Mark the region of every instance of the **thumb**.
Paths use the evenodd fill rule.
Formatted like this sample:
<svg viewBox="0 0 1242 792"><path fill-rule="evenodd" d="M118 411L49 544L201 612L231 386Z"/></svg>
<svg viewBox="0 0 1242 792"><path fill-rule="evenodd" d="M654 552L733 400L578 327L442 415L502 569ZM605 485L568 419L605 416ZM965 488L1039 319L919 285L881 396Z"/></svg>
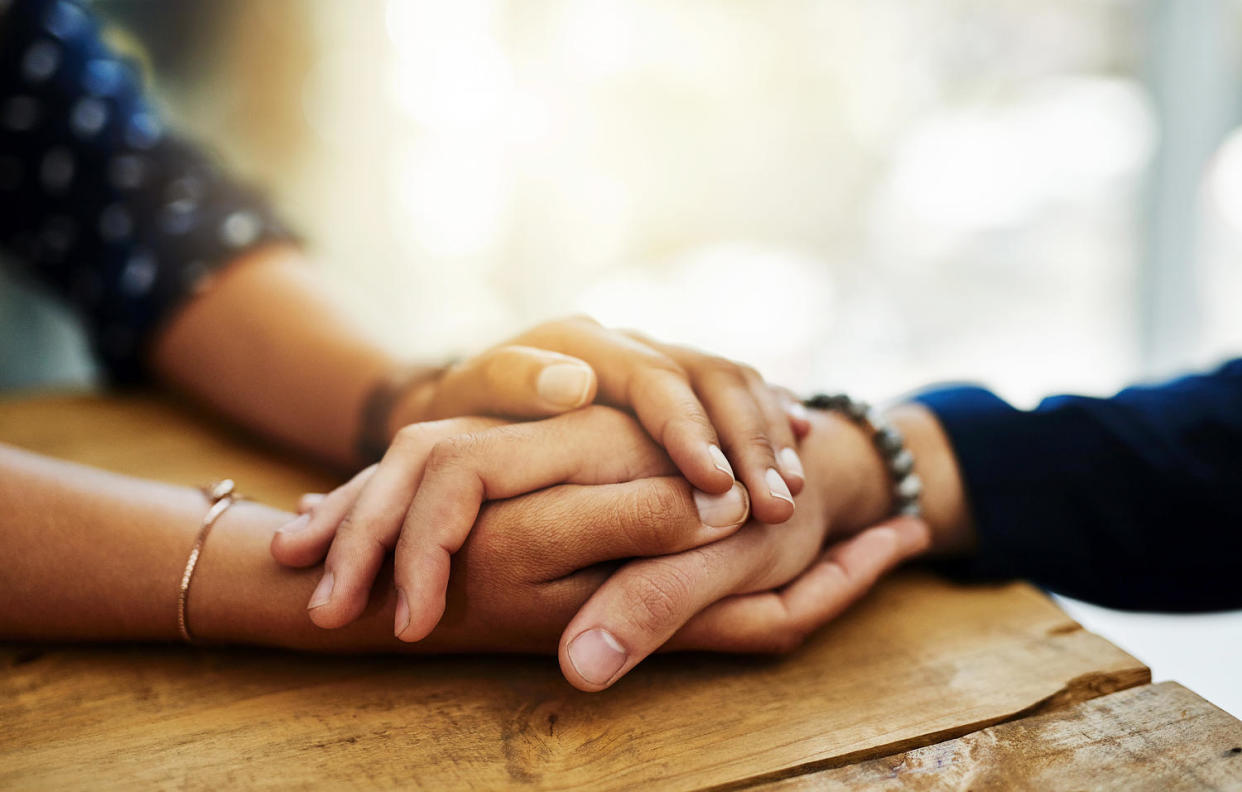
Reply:
<svg viewBox="0 0 1242 792"><path fill-rule="evenodd" d="M542 417L561 413L592 403L597 393L597 379L594 371L584 360L559 353L528 346L508 345L495 348L453 366L441 378L429 410L431 419L468 415L494 415L518 417Z"/></svg>
<svg viewBox="0 0 1242 792"><path fill-rule="evenodd" d="M871 589L883 575L902 562L926 551L930 545L930 529L922 519L901 516L889 519L831 545L816 562L781 589L724 598L697 614L663 648L671 650L699 650L737 652L785 652L797 647L813 632L834 619Z"/></svg>

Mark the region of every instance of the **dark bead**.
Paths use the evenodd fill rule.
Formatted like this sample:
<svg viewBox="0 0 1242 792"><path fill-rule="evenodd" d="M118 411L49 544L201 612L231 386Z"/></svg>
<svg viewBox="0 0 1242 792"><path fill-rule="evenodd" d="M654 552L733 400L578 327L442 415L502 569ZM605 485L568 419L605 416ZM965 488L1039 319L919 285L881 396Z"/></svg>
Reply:
<svg viewBox="0 0 1242 792"><path fill-rule="evenodd" d="M862 401L851 401L844 409L847 415L855 421L861 421L867 418L870 410L870 405Z"/></svg>
<svg viewBox="0 0 1242 792"><path fill-rule="evenodd" d="M891 458L898 454L903 448L904 439L899 431L895 427L888 425L878 427L874 437L874 441L878 449L883 453L886 458Z"/></svg>

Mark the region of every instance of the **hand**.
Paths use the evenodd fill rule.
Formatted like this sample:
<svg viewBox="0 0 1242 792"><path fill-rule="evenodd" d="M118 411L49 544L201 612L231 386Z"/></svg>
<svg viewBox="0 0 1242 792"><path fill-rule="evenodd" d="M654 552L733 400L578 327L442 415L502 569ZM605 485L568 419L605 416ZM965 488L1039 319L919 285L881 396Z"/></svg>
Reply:
<svg viewBox="0 0 1242 792"><path fill-rule="evenodd" d="M675 555L632 561L613 574L578 612L563 633L558 653L563 673L575 687L592 692L609 686L660 647L755 651L786 651L865 593L884 571L927 548L931 539L926 523L904 517L876 524L891 509L888 476L868 437L841 417L819 414L803 447L808 476L796 516L785 525L775 526L752 521L727 539ZM823 550L823 541L830 531L848 537Z"/></svg>
<svg viewBox="0 0 1242 792"><path fill-rule="evenodd" d="M309 603L311 618L320 627L335 628L349 624L363 612L386 553L395 546L394 575L398 599L393 632L404 641L419 640L431 632L444 612L451 557L467 539L485 501L503 499L557 484L612 485L658 476L670 477L661 491L681 506L675 540L659 544L663 552L694 547L726 537L745 521L749 510L746 490L737 483L720 496L693 490L675 471L667 457L631 418L611 408L595 406L538 422L508 424L497 419L470 418L409 425L400 432L382 462L359 474L274 535L270 549L278 561L294 567L325 562L324 574ZM607 523L593 527L591 541L603 541L615 528Z"/></svg>
<svg viewBox="0 0 1242 792"><path fill-rule="evenodd" d="M675 566L700 566L694 551L672 556L699 522L695 506L684 494L686 485L680 476L660 476L617 484L592 486L560 485L515 498L485 503L468 539L453 559L444 618L424 640L413 643L395 643L389 630L397 605L388 570L381 570L374 599L357 622L341 630L296 631L291 638L270 634L269 622L291 623L281 606L273 605L254 618L259 626L241 636L242 640L303 648L432 652L554 652L570 633L564 627L610 577L627 558L668 558ZM660 650L688 650L782 652L792 650L800 640L863 595L884 570L919 550L925 537L923 526L915 521L903 520L867 529L811 555L812 564L782 589L722 598L689 619ZM737 543L716 559L721 575L781 557L780 544L793 536L782 528ZM635 610L654 646L668 632L664 624L645 621L646 605ZM243 604L221 604L222 611L234 613L257 595L234 592L235 583L224 594ZM643 591L630 577L622 589L638 597ZM588 691L599 687L583 685L576 674L568 679ZM740 533L711 546L731 545ZM675 606L695 607L689 597ZM217 638L237 640L238 636L222 633Z"/></svg>
<svg viewBox="0 0 1242 792"><path fill-rule="evenodd" d="M686 519L682 506L664 494L674 480L657 478L606 487L556 487L515 499L489 504L483 509L478 526L454 560L444 619L424 641L400 646L419 652L553 652L564 643L565 625L611 575L617 562L626 558L660 556L681 544L677 529ZM781 589L724 598L694 616L658 651L706 651L786 654L865 595L885 572L926 549L926 525L903 517L865 530L825 549L803 573ZM625 528L600 541L584 538L584 529L602 518L616 517ZM582 684L578 673L565 675L574 686L589 691L601 688ZM389 613L396 607L390 601L383 608Z"/></svg>
<svg viewBox="0 0 1242 792"><path fill-rule="evenodd" d="M587 318L573 318L542 324L489 351L451 367L440 376L413 390L394 412L393 426L472 414L541 418L595 401L633 411L644 428L663 447L679 471L700 491L722 495L734 483L734 470L749 492L754 516L771 524L785 521L794 511L792 495L800 491L804 479L793 433L805 429L805 421L788 392L770 389L755 369L693 350L660 344L635 334L607 329Z"/></svg>
<svg viewBox="0 0 1242 792"><path fill-rule="evenodd" d="M229 509L213 530L213 540L196 574L189 615L195 634L205 641L268 645L310 650L428 652L537 652L553 656L563 627L617 565L628 558L664 555L687 546L686 536L700 529L696 507L682 476L659 476L616 484L590 486L560 485L519 497L485 503L466 543L453 557L444 616L433 632L422 641L407 643L394 639L392 627L397 604L390 557L379 573L370 602L357 620L342 629L322 630L297 612L322 576L322 567L293 570L272 564L268 547L274 530L287 515L253 502L242 502ZM191 524L159 512L151 519L146 505L139 516L166 533L168 525ZM158 629L168 630L167 609L148 608ZM201 495L186 492L188 514L201 516ZM173 564L184 560L182 532L173 535ZM94 607L89 603L66 617L80 619L75 613ZM93 622L83 629L98 630Z"/></svg>
<svg viewBox="0 0 1242 792"><path fill-rule="evenodd" d="M605 486L557 486L529 495L485 505L468 540L454 559L444 619L416 648L427 651L502 650L542 651L549 648L548 637L559 630L561 666L569 682L586 691L609 686L658 648L730 651L787 651L863 595L884 571L927 548L927 525L907 518L872 525L890 509L887 474L868 439L847 420L819 414L805 445L811 476L796 518L783 527L752 522L724 540L670 556L702 522L695 502L684 496L685 483L676 477L659 477ZM598 562L639 557L612 574ZM845 537L823 550L822 543L830 528ZM390 592L384 607L397 610Z"/></svg>

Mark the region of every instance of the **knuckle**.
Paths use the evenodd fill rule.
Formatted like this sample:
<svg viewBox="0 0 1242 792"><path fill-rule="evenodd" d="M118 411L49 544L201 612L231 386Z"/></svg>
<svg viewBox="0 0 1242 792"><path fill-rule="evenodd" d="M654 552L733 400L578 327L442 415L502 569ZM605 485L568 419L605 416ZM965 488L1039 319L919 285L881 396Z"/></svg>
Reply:
<svg viewBox="0 0 1242 792"><path fill-rule="evenodd" d="M760 589L772 588L787 583L790 576L788 569L791 565L789 561L789 554L784 548L784 544L771 535L771 531L766 531L767 536L764 541L756 542L748 553L749 565L749 573L746 577L747 588Z"/></svg>
<svg viewBox="0 0 1242 792"><path fill-rule="evenodd" d="M656 551L669 549L675 542L676 529L684 523L685 505L683 497L670 486L658 481L652 481L650 486L646 486L634 496L633 502L626 508L621 524L636 547Z"/></svg>
<svg viewBox="0 0 1242 792"><path fill-rule="evenodd" d="M550 320L537 326L533 331L538 334L551 333L557 336L585 331L595 330L601 327L600 323L589 315L583 314L573 314Z"/></svg>
<svg viewBox="0 0 1242 792"><path fill-rule="evenodd" d="M757 369L750 365L744 364L736 364L740 373L749 383L756 384L764 384L764 379Z"/></svg>
<svg viewBox="0 0 1242 792"><path fill-rule="evenodd" d="M352 510L341 519L336 531L336 537L338 540L342 538L347 540L359 532L361 527ZM336 548L337 542L334 541L333 548Z"/></svg>
<svg viewBox="0 0 1242 792"><path fill-rule="evenodd" d="M352 565L358 563L360 559L372 554L385 554L390 548L382 536L378 535L376 524L372 521L360 520L355 512L351 511L342 520L338 529L338 542L334 543L333 548L336 552L336 560L346 565Z"/></svg>
<svg viewBox="0 0 1242 792"><path fill-rule="evenodd" d="M827 578L831 578L833 588L839 589L843 589L849 586L855 576L852 570L839 561L832 560L823 562L823 575Z"/></svg>
<svg viewBox="0 0 1242 792"><path fill-rule="evenodd" d="M774 450L767 433L762 426L749 426L740 432L736 439L738 446L746 449L751 453L774 457Z"/></svg>
<svg viewBox="0 0 1242 792"><path fill-rule="evenodd" d="M423 424L415 423L408 424L398 429L394 436L393 444L405 448L415 448L421 446L424 442L429 433Z"/></svg>
<svg viewBox="0 0 1242 792"><path fill-rule="evenodd" d="M666 523L675 522L685 514L683 495L671 486L654 486L647 489L645 504L646 517L653 522Z"/></svg>
<svg viewBox="0 0 1242 792"><path fill-rule="evenodd" d="M475 441L474 436L468 434L455 436L438 440L431 448L427 458L426 467L428 471L452 468L459 466L470 452Z"/></svg>
<svg viewBox="0 0 1242 792"><path fill-rule="evenodd" d="M483 381L489 388L505 381L506 377L513 369L521 353L512 346L501 346L484 352L476 362Z"/></svg>
<svg viewBox="0 0 1242 792"><path fill-rule="evenodd" d="M668 388L670 378L678 379L687 390L690 386L690 379L684 368L670 358L659 353L654 353L644 358L631 369L626 379L624 391L627 401L632 404L652 399Z"/></svg>
<svg viewBox="0 0 1242 792"><path fill-rule="evenodd" d="M632 582L627 604L629 617L633 625L648 635L661 635L671 629L677 622L678 616L691 594L691 582L687 574L673 565L663 564L637 574Z"/></svg>
<svg viewBox="0 0 1242 792"><path fill-rule="evenodd" d="M621 328L616 331L637 342L654 348L657 344L652 337L636 329L630 328Z"/></svg>
<svg viewBox="0 0 1242 792"><path fill-rule="evenodd" d="M728 380L736 384L745 384L745 378L740 366L734 361L721 356L707 355L698 363L697 367L702 374L709 375L715 378Z"/></svg>
<svg viewBox="0 0 1242 792"><path fill-rule="evenodd" d="M688 381L688 375L684 367L670 357L662 353L653 351L645 359L639 376L650 381L658 382L665 377L671 375Z"/></svg>

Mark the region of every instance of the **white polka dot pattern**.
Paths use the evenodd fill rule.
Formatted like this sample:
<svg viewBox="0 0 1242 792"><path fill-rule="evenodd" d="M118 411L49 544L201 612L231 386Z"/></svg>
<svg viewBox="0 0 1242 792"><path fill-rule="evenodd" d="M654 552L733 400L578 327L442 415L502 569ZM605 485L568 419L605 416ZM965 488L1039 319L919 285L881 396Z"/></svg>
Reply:
<svg viewBox="0 0 1242 792"><path fill-rule="evenodd" d="M82 138L91 138L100 132L107 120L108 116L107 105L99 99L92 97L85 97L80 99L75 103L71 112L70 125L75 134Z"/></svg>
<svg viewBox="0 0 1242 792"><path fill-rule="evenodd" d="M167 131L143 94L138 70L112 53L100 40L98 24L80 2L69 0L0 0L0 227L0 245L6 263L15 261L58 290L80 310L92 331L97 351L115 380L132 380L143 376L141 351L150 333L190 295L210 287L215 271L252 246L291 238L256 194L222 175L204 153Z"/></svg>

